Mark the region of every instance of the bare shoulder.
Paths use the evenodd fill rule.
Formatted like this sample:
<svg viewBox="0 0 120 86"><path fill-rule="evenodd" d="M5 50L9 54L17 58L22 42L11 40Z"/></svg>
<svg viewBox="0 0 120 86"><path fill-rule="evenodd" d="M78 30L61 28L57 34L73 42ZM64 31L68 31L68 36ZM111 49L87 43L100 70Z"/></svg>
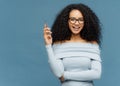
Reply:
<svg viewBox="0 0 120 86"><path fill-rule="evenodd" d="M66 43L65 39L64 41L57 41L52 44L59 44Z"/></svg>
<svg viewBox="0 0 120 86"><path fill-rule="evenodd" d="M97 44L97 45L99 44L95 41L90 42L93 44Z"/></svg>
<svg viewBox="0 0 120 86"><path fill-rule="evenodd" d="M62 42L58 41L56 42L52 43L54 44L60 44Z"/></svg>

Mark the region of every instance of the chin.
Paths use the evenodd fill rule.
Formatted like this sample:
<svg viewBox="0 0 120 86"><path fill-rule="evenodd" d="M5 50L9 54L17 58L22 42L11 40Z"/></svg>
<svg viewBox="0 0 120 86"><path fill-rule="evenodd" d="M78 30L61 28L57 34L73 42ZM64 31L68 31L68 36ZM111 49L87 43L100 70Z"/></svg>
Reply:
<svg viewBox="0 0 120 86"><path fill-rule="evenodd" d="M80 29L71 28L71 32L75 35L80 34L80 31L83 29L79 28Z"/></svg>
<svg viewBox="0 0 120 86"><path fill-rule="evenodd" d="M72 34L76 35L80 34L80 31L72 31Z"/></svg>
<svg viewBox="0 0 120 86"><path fill-rule="evenodd" d="M72 32L73 35L79 35L81 33L79 32Z"/></svg>

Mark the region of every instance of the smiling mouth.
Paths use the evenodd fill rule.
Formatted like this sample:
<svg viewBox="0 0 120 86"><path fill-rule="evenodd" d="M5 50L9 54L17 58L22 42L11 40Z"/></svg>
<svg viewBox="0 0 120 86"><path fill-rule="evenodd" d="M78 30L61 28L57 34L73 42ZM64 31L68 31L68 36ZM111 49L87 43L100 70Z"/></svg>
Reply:
<svg viewBox="0 0 120 86"><path fill-rule="evenodd" d="M78 27L73 26L73 29L76 31L80 30L80 27L76 26Z"/></svg>

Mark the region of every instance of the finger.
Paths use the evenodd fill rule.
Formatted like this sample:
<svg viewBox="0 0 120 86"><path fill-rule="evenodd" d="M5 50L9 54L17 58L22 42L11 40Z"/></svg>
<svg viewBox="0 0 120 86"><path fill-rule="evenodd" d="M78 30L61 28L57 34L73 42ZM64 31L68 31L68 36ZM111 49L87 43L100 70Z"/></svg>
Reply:
<svg viewBox="0 0 120 86"><path fill-rule="evenodd" d="M46 37L50 39L52 38L49 34L49 36Z"/></svg>
<svg viewBox="0 0 120 86"><path fill-rule="evenodd" d="M45 31L45 34L51 35L53 33L50 31Z"/></svg>
<svg viewBox="0 0 120 86"><path fill-rule="evenodd" d="M46 28L43 29L45 30L49 30L50 32L50 28L46 27Z"/></svg>
<svg viewBox="0 0 120 86"><path fill-rule="evenodd" d="M45 26L43 30L46 31L46 30L50 31L50 28Z"/></svg>
<svg viewBox="0 0 120 86"><path fill-rule="evenodd" d="M50 35L44 35L44 38L47 39L51 39L53 37Z"/></svg>
<svg viewBox="0 0 120 86"><path fill-rule="evenodd" d="M44 28L44 33L47 31L52 33L50 29L48 28Z"/></svg>
<svg viewBox="0 0 120 86"><path fill-rule="evenodd" d="M47 24L44 24L44 28L47 28Z"/></svg>

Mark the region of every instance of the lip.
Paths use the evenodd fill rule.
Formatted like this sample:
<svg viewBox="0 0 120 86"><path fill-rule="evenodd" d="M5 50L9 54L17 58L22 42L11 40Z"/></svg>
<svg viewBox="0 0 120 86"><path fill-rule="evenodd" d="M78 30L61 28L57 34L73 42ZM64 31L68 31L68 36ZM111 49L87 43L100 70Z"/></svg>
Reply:
<svg viewBox="0 0 120 86"><path fill-rule="evenodd" d="M76 31L80 30L80 27L78 26L73 26L72 28Z"/></svg>

